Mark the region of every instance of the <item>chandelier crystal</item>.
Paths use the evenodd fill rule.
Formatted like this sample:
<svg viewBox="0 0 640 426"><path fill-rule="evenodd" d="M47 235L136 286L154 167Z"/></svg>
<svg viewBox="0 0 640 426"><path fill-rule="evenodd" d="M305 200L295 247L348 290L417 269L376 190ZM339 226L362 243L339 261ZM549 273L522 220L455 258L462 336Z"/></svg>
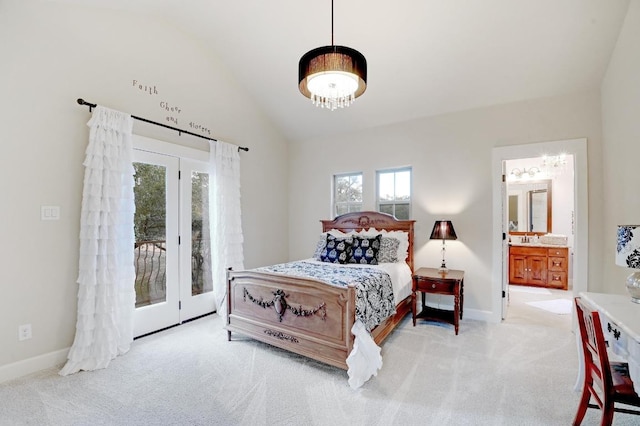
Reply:
<svg viewBox="0 0 640 426"><path fill-rule="evenodd" d="M333 44L333 0L332 2L332 44L314 49L302 56L299 63L299 89L302 94L310 99L314 105L331 110L350 106L366 89L367 67L366 59L361 53L351 48L343 46L337 46Z"/></svg>

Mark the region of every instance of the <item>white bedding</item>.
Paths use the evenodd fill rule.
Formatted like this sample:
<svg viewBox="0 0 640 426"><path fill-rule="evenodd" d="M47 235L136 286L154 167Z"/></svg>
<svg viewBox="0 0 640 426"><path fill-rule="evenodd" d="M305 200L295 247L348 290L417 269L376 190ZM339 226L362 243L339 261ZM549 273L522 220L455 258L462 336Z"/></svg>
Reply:
<svg viewBox="0 0 640 426"><path fill-rule="evenodd" d="M360 320L356 320L351 331L355 337L354 346L346 361L349 368L347 372L349 377L348 383L354 390L360 387L373 376L377 375L378 370L382 367L382 363L381 348L377 345ZM375 268L387 272L391 278L394 296L394 300L396 305L411 294L412 284L412 274L408 265L404 262L398 262L394 263L384 263L377 265L368 265L346 264L341 266L357 268ZM324 263L320 261L312 259L306 259L305 261L317 263Z"/></svg>
<svg viewBox="0 0 640 426"><path fill-rule="evenodd" d="M394 300L396 305L411 294L412 284L412 275L411 270L406 262L398 262L394 263L384 263L376 265L343 264L340 267L363 268L373 268L387 272L391 279L394 296ZM321 261L310 258L303 261L320 264L327 264Z"/></svg>

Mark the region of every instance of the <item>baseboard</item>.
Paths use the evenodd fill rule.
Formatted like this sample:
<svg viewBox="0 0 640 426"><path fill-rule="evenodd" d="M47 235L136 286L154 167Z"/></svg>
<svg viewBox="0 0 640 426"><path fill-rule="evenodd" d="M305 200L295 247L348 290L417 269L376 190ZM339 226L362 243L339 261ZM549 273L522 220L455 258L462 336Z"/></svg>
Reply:
<svg viewBox="0 0 640 426"><path fill-rule="evenodd" d="M466 319L482 321L486 322L495 323L495 316L492 311L487 311L463 307L463 322L465 318ZM428 301L424 304L429 307L448 310L453 310L453 304L447 303L435 303L432 301Z"/></svg>
<svg viewBox="0 0 640 426"><path fill-rule="evenodd" d="M0 383L16 379L42 370L59 366L66 362L68 353L70 348L64 349L48 353L9 364L0 367Z"/></svg>
<svg viewBox="0 0 640 426"><path fill-rule="evenodd" d="M495 316L492 311L488 311L473 309L464 309L463 316L463 322L465 318L466 319L482 321L491 323L495 323Z"/></svg>

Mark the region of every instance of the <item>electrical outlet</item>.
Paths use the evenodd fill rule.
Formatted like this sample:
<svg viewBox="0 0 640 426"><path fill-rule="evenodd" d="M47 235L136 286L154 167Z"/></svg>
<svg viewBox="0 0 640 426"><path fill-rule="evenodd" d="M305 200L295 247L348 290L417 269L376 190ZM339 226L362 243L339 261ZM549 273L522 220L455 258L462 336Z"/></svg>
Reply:
<svg viewBox="0 0 640 426"><path fill-rule="evenodd" d="M32 331L31 324L24 324L26 325L21 325L19 326L18 337L19 341L22 341L27 340L32 338Z"/></svg>

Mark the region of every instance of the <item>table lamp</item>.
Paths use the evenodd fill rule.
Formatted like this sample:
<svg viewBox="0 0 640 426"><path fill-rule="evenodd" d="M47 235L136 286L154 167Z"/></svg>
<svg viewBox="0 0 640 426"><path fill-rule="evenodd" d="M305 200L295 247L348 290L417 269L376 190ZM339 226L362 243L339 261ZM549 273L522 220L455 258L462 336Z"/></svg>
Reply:
<svg viewBox="0 0 640 426"><path fill-rule="evenodd" d="M640 269L640 229L640 225L619 225L617 232L617 241L616 264L627 268ZM635 271L626 278L626 287L631 296L632 302L640 304L640 271Z"/></svg>
<svg viewBox="0 0 640 426"><path fill-rule="evenodd" d="M457 236L454 229L451 221L440 220L435 222L430 238L432 240L442 240L442 263L439 269L442 272L447 272L448 268L446 267L445 258L445 240L456 240Z"/></svg>

